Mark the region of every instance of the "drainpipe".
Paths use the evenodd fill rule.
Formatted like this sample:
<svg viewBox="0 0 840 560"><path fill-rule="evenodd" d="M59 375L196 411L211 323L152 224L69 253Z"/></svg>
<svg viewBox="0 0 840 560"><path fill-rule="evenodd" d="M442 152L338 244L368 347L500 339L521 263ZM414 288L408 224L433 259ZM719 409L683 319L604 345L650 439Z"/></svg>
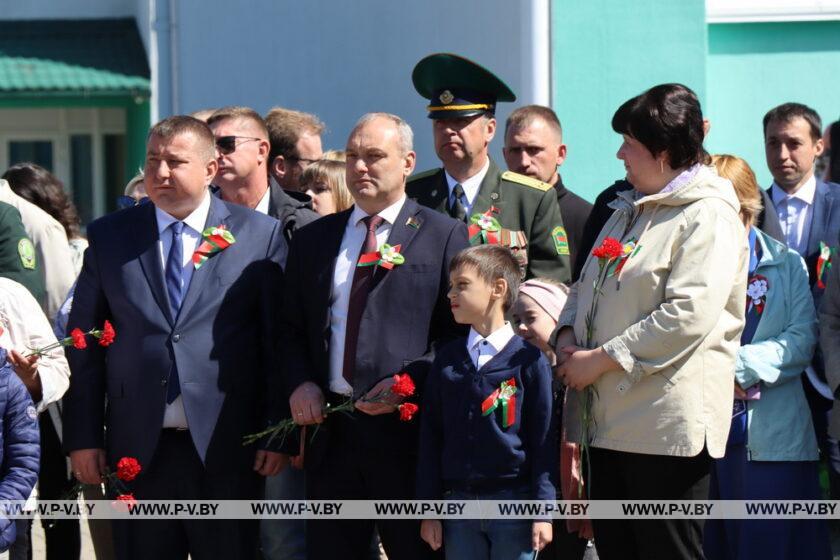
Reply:
<svg viewBox="0 0 840 560"><path fill-rule="evenodd" d="M531 26L530 41L530 65L532 73L531 84L534 103L543 105L550 106L552 101L551 96L551 13L550 0L530 0L530 22Z"/></svg>

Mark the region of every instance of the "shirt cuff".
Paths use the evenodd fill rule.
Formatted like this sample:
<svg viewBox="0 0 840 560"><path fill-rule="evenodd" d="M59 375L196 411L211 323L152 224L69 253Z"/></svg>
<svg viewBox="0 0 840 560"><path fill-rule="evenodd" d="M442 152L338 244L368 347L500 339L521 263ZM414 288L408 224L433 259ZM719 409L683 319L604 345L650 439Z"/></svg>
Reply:
<svg viewBox="0 0 840 560"><path fill-rule="evenodd" d="M636 383L644 376L644 371L640 363L621 339L617 337L607 342L602 345L602 349L624 370L626 379L631 385Z"/></svg>

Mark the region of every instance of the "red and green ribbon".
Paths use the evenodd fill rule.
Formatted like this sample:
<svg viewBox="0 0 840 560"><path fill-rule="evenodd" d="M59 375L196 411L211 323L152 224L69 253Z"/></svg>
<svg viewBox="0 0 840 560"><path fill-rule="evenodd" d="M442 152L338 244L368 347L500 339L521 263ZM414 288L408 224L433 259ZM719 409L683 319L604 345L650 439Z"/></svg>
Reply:
<svg viewBox="0 0 840 560"><path fill-rule="evenodd" d="M200 268L207 260L210 256L223 250L236 242L235 238L231 232L227 230L224 224L207 228L202 233L202 242L192 255L192 261L196 270Z"/></svg>
<svg viewBox="0 0 840 560"><path fill-rule="evenodd" d="M483 417L492 414L501 404L503 421L503 427L507 428L511 426L515 423L516 411L516 395L517 389L514 377L502 382L499 388L495 389L482 403L481 407Z"/></svg>
<svg viewBox="0 0 840 560"><path fill-rule="evenodd" d="M469 240L472 245L481 244L499 244L499 239L498 234L502 229L500 224L493 214L499 212L496 207L492 206L484 213L477 213L472 215L470 219L471 224L468 228Z"/></svg>
<svg viewBox="0 0 840 560"><path fill-rule="evenodd" d="M822 241L820 243L820 251L816 265L817 285L819 289L825 289L825 282L828 272L832 266L832 257L837 251L832 249Z"/></svg>
<svg viewBox="0 0 840 560"><path fill-rule="evenodd" d="M623 254L616 260L610 264L611 269L608 273L608 276L614 276L619 274L629 259L637 254L641 247L636 241L635 238L631 238L627 243L623 244L622 248Z"/></svg>
<svg viewBox="0 0 840 560"><path fill-rule="evenodd" d="M405 260L404 256L400 253L401 245L391 246L388 244L383 244L378 251L364 254L360 256L357 265L358 267L375 266L380 266L389 270L396 266L403 264Z"/></svg>

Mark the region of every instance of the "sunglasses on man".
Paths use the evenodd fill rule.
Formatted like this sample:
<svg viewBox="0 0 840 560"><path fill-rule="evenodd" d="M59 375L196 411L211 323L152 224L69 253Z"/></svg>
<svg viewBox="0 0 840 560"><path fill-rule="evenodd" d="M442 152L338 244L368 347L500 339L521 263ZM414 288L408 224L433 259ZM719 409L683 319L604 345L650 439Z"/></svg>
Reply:
<svg viewBox="0 0 840 560"><path fill-rule="evenodd" d="M261 138L240 136L231 135L229 136L224 136L216 138L215 142L217 150L223 155L228 155L236 151L237 139L241 141L240 143L251 141L261 141Z"/></svg>

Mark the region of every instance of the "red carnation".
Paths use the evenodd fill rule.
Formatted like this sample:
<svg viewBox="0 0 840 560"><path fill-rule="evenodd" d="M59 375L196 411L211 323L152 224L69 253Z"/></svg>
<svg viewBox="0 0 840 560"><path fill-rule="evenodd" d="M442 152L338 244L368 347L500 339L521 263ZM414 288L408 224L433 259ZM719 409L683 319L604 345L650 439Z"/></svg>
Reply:
<svg viewBox="0 0 840 560"><path fill-rule="evenodd" d="M419 410L419 406L413 403L408 402L400 405L398 407L399 412L401 421L410 421L417 412Z"/></svg>
<svg viewBox="0 0 840 560"><path fill-rule="evenodd" d="M402 397L409 397L415 394L415 384L409 374L406 373L402 374L398 374L394 375L394 383L391 388L391 391L395 394Z"/></svg>
<svg viewBox="0 0 840 560"><path fill-rule="evenodd" d="M604 258L610 260L617 259L623 255L623 246L617 239L610 237L606 237L603 241L600 247L596 248L592 251L592 255L599 259Z"/></svg>
<svg viewBox="0 0 840 560"><path fill-rule="evenodd" d="M117 464L117 471L116 475L120 480L128 482L134 480L141 471L142 469L140 463L134 457L122 457Z"/></svg>
<svg viewBox="0 0 840 560"><path fill-rule="evenodd" d="M72 340L73 346L77 349L85 349L87 346L85 338L85 333L78 328L74 328L70 333Z"/></svg>
<svg viewBox="0 0 840 560"><path fill-rule="evenodd" d="M116 334L114 329L110 322L106 320L104 324L103 328L99 337L99 345L104 347L108 346L113 343Z"/></svg>
<svg viewBox="0 0 840 560"><path fill-rule="evenodd" d="M137 503L137 501L133 494L134 493L125 493L117 496L115 502L113 502L115 509L122 509L124 506L127 510L131 510Z"/></svg>

